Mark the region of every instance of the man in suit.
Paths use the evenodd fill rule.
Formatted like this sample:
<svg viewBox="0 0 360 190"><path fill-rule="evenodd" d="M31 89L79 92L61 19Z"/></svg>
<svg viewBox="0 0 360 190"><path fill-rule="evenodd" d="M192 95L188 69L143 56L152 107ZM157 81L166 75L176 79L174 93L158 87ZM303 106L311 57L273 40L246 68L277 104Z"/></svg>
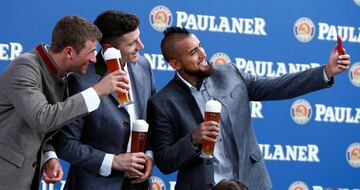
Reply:
<svg viewBox="0 0 360 190"><path fill-rule="evenodd" d="M135 15L117 11L106 11L98 16L94 22L103 34L103 38L100 42L103 48L97 55L97 64L89 66L89 71L84 77L76 74L70 76L69 87L71 95L83 90L94 84L107 74L108 71L103 57L104 49L110 47L114 47L120 50L122 57L121 64L125 64L124 68L128 76L129 92L134 103L122 108L118 108L119 102L116 94L112 94L101 99L101 103L99 109L69 125L56 135L54 142L57 153L59 157L71 163L65 189L121 189L148 189L147 179L151 174L153 163L152 156L152 152L142 153L128 153L129 138L133 121L140 119L146 119L147 101L156 92L153 74L149 63L145 58L139 55L139 51L145 48L140 39L139 20ZM125 173L139 177L136 179L129 179L124 176Z"/></svg>
<svg viewBox="0 0 360 190"><path fill-rule="evenodd" d="M55 131L66 124L97 109L101 96L105 96L115 90L120 91L125 91L117 85L119 80L125 79L125 74L120 72L109 75L98 83L89 88L70 97L65 100L66 78L67 73L74 72L85 74L89 63L96 63L95 51L97 42L101 37L101 33L95 25L78 16L66 16L58 21L53 31L51 46L39 45L33 50L17 57L8 67L1 77L0 82L0 166L0 189L39 189L39 184L41 177L41 165L45 162L44 180L48 182L54 182L60 180L62 176L62 171L58 160L54 158L47 159L43 158L43 150L51 150L53 147L44 145Z"/></svg>
<svg viewBox="0 0 360 190"><path fill-rule="evenodd" d="M217 183L223 179L237 179L242 182L251 190L265 190L271 188L271 183L250 120L250 114L249 101L271 100L291 98L310 92L331 86L333 82L333 76L349 68L349 55L339 56L335 48L331 53L328 63L324 66L298 73L285 75L278 78L261 78L252 76L237 69L235 65L231 64L220 65L214 68L206 59L206 54L198 38L183 28L177 27L171 27L164 31L164 37L161 43L161 47L164 58L176 71L174 78L160 91L149 100L148 107L148 120L150 127L150 141L153 147L155 163L162 172L166 174L178 171L175 189L198 190L210 189ZM222 105L220 123L210 121L204 122L203 116L205 102L212 99L218 100ZM216 142L213 159L207 159L199 157L201 150L201 143L206 142Z"/></svg>

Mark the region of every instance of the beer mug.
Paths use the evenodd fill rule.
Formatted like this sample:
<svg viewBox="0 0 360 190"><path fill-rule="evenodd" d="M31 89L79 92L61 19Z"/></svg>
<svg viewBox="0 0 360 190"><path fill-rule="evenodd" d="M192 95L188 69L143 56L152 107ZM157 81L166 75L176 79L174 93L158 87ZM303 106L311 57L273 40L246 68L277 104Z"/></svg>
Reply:
<svg viewBox="0 0 360 190"><path fill-rule="evenodd" d="M119 70L124 70L124 69L120 62L121 60L121 54L120 50L117 49L112 47L108 47L110 48L107 48L103 55L104 55L104 59L108 68L109 72L113 72ZM129 92L125 93L117 92L118 100L119 104L118 108L123 107L129 104L133 103L133 101L131 99L130 94Z"/></svg>
<svg viewBox="0 0 360 190"><path fill-rule="evenodd" d="M139 152L145 152L145 147L147 138L147 134L149 126L147 122L144 120L139 119L134 122L133 125L131 137L131 151L132 153Z"/></svg>
<svg viewBox="0 0 360 190"><path fill-rule="evenodd" d="M149 126L146 121L139 119L134 122L133 125L131 133L131 147L130 152L132 153L141 152L145 152L145 149L147 137L148 128ZM127 178L133 179L138 177L134 176L133 176L127 172L125 174L126 179ZM145 171L145 167L144 169L141 171Z"/></svg>
<svg viewBox="0 0 360 190"><path fill-rule="evenodd" d="M219 101L213 100L211 100L206 103L205 110L204 120L207 121L214 121L218 123L220 122L221 103ZM200 156L203 158L212 158L213 156L213 154L215 143L211 142L203 142L202 145L202 152Z"/></svg>

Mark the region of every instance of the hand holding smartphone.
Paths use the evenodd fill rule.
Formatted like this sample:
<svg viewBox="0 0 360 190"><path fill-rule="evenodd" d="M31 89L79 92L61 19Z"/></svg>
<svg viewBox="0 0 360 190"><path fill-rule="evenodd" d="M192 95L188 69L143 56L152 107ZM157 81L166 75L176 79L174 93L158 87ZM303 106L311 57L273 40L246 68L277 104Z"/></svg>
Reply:
<svg viewBox="0 0 360 190"><path fill-rule="evenodd" d="M345 53L345 52L342 45L342 39L340 35L338 33L337 38L337 47L339 55L344 55Z"/></svg>

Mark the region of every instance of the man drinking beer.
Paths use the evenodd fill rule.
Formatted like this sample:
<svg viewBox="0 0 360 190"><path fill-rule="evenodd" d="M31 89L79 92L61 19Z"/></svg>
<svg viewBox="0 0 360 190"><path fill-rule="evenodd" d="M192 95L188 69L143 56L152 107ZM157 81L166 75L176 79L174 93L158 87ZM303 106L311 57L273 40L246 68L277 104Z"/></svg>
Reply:
<svg viewBox="0 0 360 190"><path fill-rule="evenodd" d="M119 85L126 90L120 93L126 92L130 94L134 103L123 107L119 108L118 94L114 93L102 98L99 109L87 117L71 124L59 133L55 138L56 151L61 158L71 163L65 189L85 190L102 189L115 189L130 190L137 189L148 190L148 179L151 174L153 164L151 151L130 153L130 144L129 139L132 126L132 123L138 119L146 119L147 101L151 95L155 93L155 84L151 68L149 62L143 57L139 55L139 51L145 48L140 39L139 20L136 15L113 10L102 12L95 20L95 24L103 34L103 38L99 41L103 48L97 55L97 61L93 66L89 66L89 72L84 76L73 74L69 83L70 93L75 93L94 83L112 72L107 68L104 57L105 49L111 47L117 49L121 54L121 64L123 64L126 72L121 71L126 76L126 80L120 80ZM126 178L125 173L126 173L137 178Z"/></svg>

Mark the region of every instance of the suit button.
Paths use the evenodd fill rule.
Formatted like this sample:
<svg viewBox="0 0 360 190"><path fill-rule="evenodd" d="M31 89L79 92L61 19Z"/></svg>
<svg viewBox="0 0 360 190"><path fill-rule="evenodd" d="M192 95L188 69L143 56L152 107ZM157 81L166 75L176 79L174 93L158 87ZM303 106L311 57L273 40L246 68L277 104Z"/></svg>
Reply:
<svg viewBox="0 0 360 190"><path fill-rule="evenodd" d="M123 123L124 127L129 127L129 122L128 121L124 121Z"/></svg>
<svg viewBox="0 0 360 190"><path fill-rule="evenodd" d="M211 163L212 162L208 159L206 159L205 163L206 165L210 165Z"/></svg>
<svg viewBox="0 0 360 190"><path fill-rule="evenodd" d="M208 189L211 189L213 186L213 184L211 183L209 183L206 185Z"/></svg>

